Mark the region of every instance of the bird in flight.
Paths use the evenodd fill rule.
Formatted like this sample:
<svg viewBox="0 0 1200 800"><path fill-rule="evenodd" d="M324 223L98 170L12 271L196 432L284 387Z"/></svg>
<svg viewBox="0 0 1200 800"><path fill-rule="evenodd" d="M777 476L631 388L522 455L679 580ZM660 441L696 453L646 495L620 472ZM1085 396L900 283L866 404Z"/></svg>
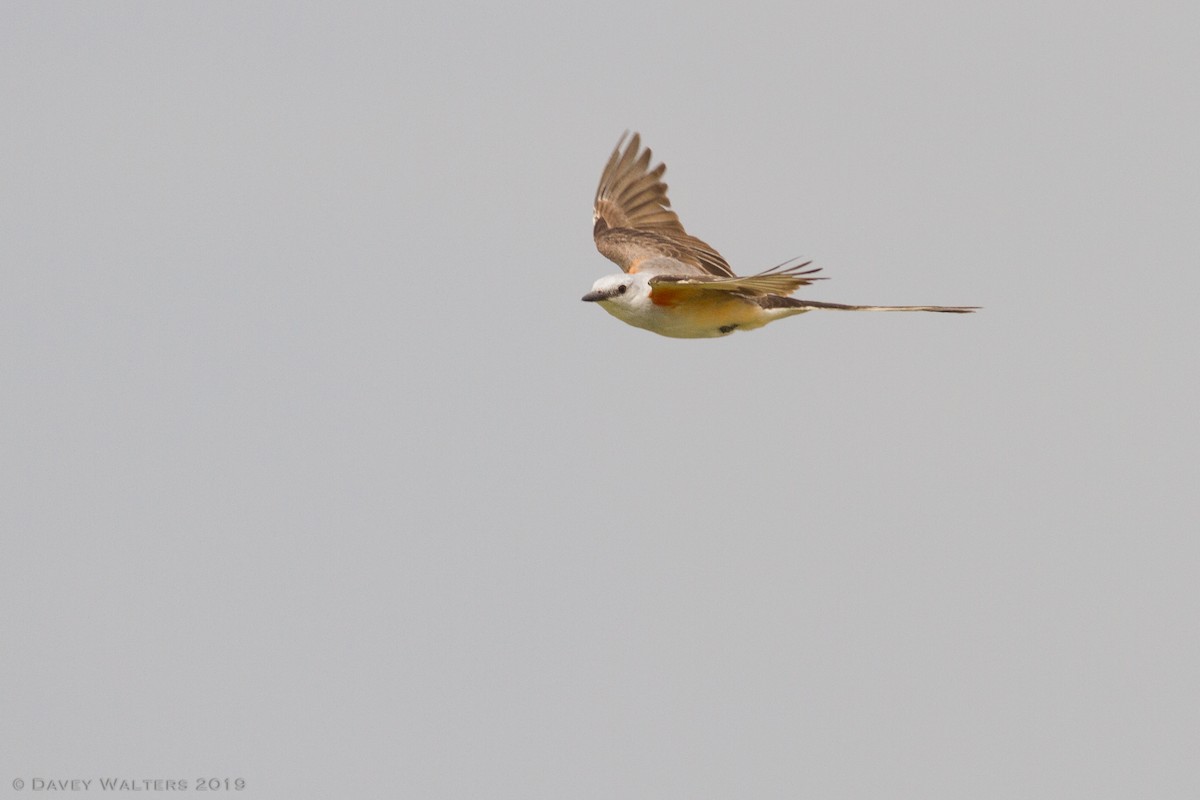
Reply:
<svg viewBox="0 0 1200 800"><path fill-rule="evenodd" d="M666 336L680 338L709 338L761 327L775 320L813 310L870 311L924 311L968 314L976 307L919 306L863 306L804 300L789 297L799 288L817 280L810 262L788 262L761 273L738 277L720 254L707 243L687 233L670 205L663 177L666 167L661 163L651 169L651 150L641 148L639 133L634 133L626 145L627 132L619 141L603 171L594 200L594 239L599 252L620 266L622 273L601 277L581 300L595 303L628 324Z"/></svg>

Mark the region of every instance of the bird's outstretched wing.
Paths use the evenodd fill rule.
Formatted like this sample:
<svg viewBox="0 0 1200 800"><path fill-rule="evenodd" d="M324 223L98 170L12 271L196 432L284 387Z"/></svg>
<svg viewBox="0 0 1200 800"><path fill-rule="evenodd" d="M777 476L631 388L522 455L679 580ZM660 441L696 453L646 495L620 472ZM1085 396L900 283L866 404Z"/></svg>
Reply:
<svg viewBox="0 0 1200 800"><path fill-rule="evenodd" d="M652 155L650 149L640 149L640 135L635 132L626 146L627 132L618 143L603 171L594 201L594 237L598 251L628 272L637 272L638 264L646 259L665 256L680 262L682 271L731 278L735 276L728 263L716 250L701 240L686 233L676 214L670 208L666 184L661 180L666 168L662 163L650 170Z"/></svg>
<svg viewBox="0 0 1200 800"><path fill-rule="evenodd" d="M705 293L733 293L748 297L761 297L769 295L788 296L800 287L824 278L812 277L820 268L809 268L811 261L788 267L786 262L778 267L749 276L724 278L712 276L686 276L660 275L650 278L651 298L657 302L668 298L674 301L705 296Z"/></svg>

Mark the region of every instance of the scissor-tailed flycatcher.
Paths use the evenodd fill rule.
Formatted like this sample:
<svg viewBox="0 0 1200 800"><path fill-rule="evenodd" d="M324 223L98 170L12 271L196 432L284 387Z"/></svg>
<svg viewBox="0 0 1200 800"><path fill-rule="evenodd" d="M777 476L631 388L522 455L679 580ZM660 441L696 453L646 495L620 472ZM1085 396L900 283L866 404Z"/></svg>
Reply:
<svg viewBox="0 0 1200 800"><path fill-rule="evenodd" d="M787 296L818 279L811 276L820 268L805 269L811 262L777 267L751 276L737 277L723 257L708 244L686 233L671 207L663 177L665 163L650 169L651 150L640 148L640 137L636 132L621 152L627 134L621 137L602 174L594 202L594 240L599 251L622 268L624 274L601 277L582 300L596 303L623 322L669 337L696 338L724 336L738 329L755 329L781 318L819 309L854 311L922 311L969 313L976 307L912 306L863 306L801 300Z"/></svg>

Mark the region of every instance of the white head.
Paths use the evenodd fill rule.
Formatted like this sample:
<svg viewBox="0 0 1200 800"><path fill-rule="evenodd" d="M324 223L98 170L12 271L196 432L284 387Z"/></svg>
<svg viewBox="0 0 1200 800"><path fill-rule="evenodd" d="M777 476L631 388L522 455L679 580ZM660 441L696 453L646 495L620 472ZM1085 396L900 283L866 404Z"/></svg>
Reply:
<svg viewBox="0 0 1200 800"><path fill-rule="evenodd" d="M634 306L647 292L648 286L646 281L635 274L627 274L621 273L604 276L595 281L591 291L582 297L583 301L600 303L607 309Z"/></svg>

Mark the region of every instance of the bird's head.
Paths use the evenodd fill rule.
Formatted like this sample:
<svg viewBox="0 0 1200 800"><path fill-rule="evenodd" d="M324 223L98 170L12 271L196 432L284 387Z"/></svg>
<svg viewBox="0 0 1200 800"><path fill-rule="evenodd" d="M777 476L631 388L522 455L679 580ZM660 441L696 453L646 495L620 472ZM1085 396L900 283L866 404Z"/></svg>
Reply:
<svg viewBox="0 0 1200 800"><path fill-rule="evenodd" d="M639 280L635 275L623 274L607 275L595 281L591 290L582 297L582 301L591 302L611 303L617 305L625 305L632 304L635 299L645 291L645 282Z"/></svg>

